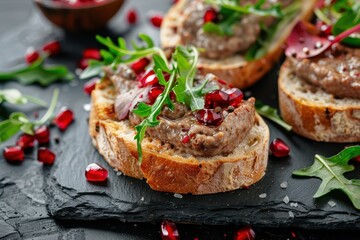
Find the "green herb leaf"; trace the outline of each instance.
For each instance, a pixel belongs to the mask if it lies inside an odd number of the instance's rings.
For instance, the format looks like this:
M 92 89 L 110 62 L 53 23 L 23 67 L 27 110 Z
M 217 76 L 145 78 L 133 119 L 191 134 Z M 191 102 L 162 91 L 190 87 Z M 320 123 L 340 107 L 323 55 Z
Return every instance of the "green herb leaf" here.
M 43 86 L 48 86 L 56 81 L 60 80 L 69 81 L 75 77 L 68 70 L 65 66 L 60 65 L 46 66 L 44 63 L 44 59 L 39 59 L 30 65 L 18 70 L 10 72 L 6 72 L 0 73 L 0 82 L 10 80 L 16 80 L 22 84 L 27 85 L 37 83 Z
M 255 107 L 258 114 L 262 116 L 271 120 L 279 125 L 288 131 L 291 131 L 292 127 L 283 121 L 277 111 L 278 110 L 262 103 L 260 100 L 256 100 Z
M 343 32 L 359 24 L 360 24 L 360 17 L 357 17 L 358 13 L 354 13 L 352 12 L 342 16 L 333 26 L 332 31 L 334 35 L 338 35 Z M 341 41 L 352 46 L 359 47 L 360 47 L 360 35 L 357 36 L 359 37 L 347 37 Z
M 314 198 L 318 198 L 336 189 L 343 191 L 349 198 L 353 204 L 355 208 L 360 210 L 360 179 L 352 179 L 350 180 L 344 177 L 344 173 L 346 173 L 354 170 L 354 166 L 348 164 L 349 160 L 355 157 L 360 156 L 360 146 L 353 146 L 345 149 L 336 155 L 329 158 L 319 155 L 315 155 L 315 159 L 313 164 L 309 167 L 302 169 L 294 171 L 293 174 L 297 176 L 314 177 L 319 178 L 323 181 L 314 196 Z
M 25 104 L 28 102 L 32 102 L 39 105 L 44 107 L 47 106 L 47 103 L 42 100 L 31 96 L 23 95 L 19 90 L 15 89 L 3 89 L 5 90 L 0 90 L 0 104 L 4 102 L 8 102 L 12 104 Z

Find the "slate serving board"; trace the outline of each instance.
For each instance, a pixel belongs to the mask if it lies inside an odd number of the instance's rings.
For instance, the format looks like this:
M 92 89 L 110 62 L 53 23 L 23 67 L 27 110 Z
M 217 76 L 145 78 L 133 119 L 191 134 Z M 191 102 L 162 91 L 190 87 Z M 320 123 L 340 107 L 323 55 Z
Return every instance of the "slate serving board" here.
M 314 202 L 312 197 L 321 182 L 317 179 L 305 179 L 295 178 L 291 176 L 292 171 L 312 164 L 315 153 L 330 156 L 343 149 L 346 144 L 333 144 L 317 143 L 284 131 L 268 121 L 271 132 L 271 139 L 279 137 L 286 141 L 291 147 L 290 157 L 283 159 L 269 158 L 267 173 L 262 180 L 248 189 L 218 194 L 200 196 L 184 195 L 180 199 L 169 193 L 155 192 L 148 187 L 144 180 L 139 180 L 120 175 L 111 169 L 96 151 L 92 145 L 87 132 L 87 121 L 88 113 L 84 108 L 89 102 L 89 97 L 82 92 L 83 81 L 76 80 L 68 85 L 58 84 L 45 89 L 35 86 L 25 88 L 13 83 L 6 83 L 4 87 L 15 87 L 46 99 L 50 99 L 53 88 L 57 87 L 61 89 L 59 106 L 66 105 L 73 109 L 76 115 L 76 120 L 65 133 L 61 133 L 56 129 L 52 129 L 52 136 L 60 136 L 60 143 L 56 145 L 53 141 L 51 147 L 57 154 L 57 160 L 55 165 L 44 169 L 45 174 L 44 190 L 47 196 L 48 209 L 52 216 L 59 219 L 85 220 L 116 219 L 132 222 L 146 222 L 170 219 L 180 222 L 199 223 L 223 225 L 232 223 L 271 227 L 287 227 L 294 226 L 303 228 L 330 229 L 360 229 L 360 223 L 359 218 L 360 214 L 341 193 L 335 192 Z M 92 35 L 82 36 L 64 35 L 62 41 L 65 53 L 58 60 L 74 68 L 74 56 L 80 56 L 83 48 L 90 46 L 96 46 Z M 277 65 L 272 72 L 265 76 L 263 80 L 248 90 L 251 95 L 272 106 L 277 106 L 277 90 L 276 82 L 279 65 Z M 87 165 L 95 161 L 109 169 L 109 178 L 105 185 L 97 185 L 87 182 L 84 176 L 84 171 Z M 129 39 L 133 39 L 136 33 L 145 31 L 154 37 L 158 42 L 158 31 L 151 28 L 143 21 L 134 29 L 121 29 L 121 33 Z M 114 37 L 120 33 L 108 29 L 103 32 Z M 286 189 L 279 187 L 284 181 L 289 185 Z M 286 204 L 283 200 L 287 195 L 290 202 Z M 329 201 L 335 202 L 337 206 L 331 207 Z M 354 172 L 350 177 L 359 176 L 358 172 Z M 162 9 L 168 7 L 163 5 L 159 5 Z M 259 198 L 265 194 L 266 198 Z

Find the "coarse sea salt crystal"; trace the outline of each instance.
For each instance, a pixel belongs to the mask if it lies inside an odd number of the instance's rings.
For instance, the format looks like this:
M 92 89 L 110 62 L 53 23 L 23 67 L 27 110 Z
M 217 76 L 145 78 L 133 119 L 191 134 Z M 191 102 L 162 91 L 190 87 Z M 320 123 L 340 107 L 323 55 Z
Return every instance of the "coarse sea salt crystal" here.
M 283 202 L 286 204 L 290 203 L 289 202 L 289 198 L 290 197 L 286 196 L 283 198 Z
M 291 211 L 288 212 L 290 218 L 294 218 L 294 213 Z
M 297 202 L 294 202 L 290 203 L 291 208 L 292 207 L 296 207 L 294 208 L 298 207 L 298 203 Z
M 335 202 L 331 200 L 329 202 L 328 200 L 328 205 L 332 207 L 335 207 L 336 206 L 336 202 Z
M 285 181 L 281 183 L 280 186 L 282 189 L 286 189 L 288 185 L 289 184 Z
M 120 171 L 116 173 L 117 176 L 121 176 L 122 175 L 122 171 L 121 173 Z
M 91 109 L 91 105 L 92 104 L 88 103 L 83 105 L 83 109 L 86 111 L 90 111 Z
M 263 198 L 262 199 L 267 197 L 267 194 L 265 193 L 262 194 L 261 195 L 260 193 L 259 198 Z
M 142 198 L 139 200 L 144 201 L 144 197 L 140 197 Z
M 175 198 L 180 198 L 180 199 L 184 197 L 180 194 L 176 193 L 174 195 Z

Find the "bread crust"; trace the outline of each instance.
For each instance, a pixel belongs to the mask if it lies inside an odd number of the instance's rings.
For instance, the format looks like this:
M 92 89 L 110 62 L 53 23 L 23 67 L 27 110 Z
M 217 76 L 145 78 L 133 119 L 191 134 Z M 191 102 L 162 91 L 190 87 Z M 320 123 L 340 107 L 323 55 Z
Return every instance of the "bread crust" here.
M 139 178 L 145 178 L 152 189 L 160 191 L 188 194 L 206 194 L 229 191 L 243 187 L 247 187 L 261 179 L 265 173 L 268 156 L 269 129 L 260 116 L 256 115 L 256 123 L 244 141 L 229 156 L 217 156 L 210 158 L 198 158 L 177 152 L 168 145 L 163 143 L 158 140 L 147 137 L 142 141 L 143 159 L 140 165 L 137 158 L 136 140 L 134 140 L 135 130 L 130 126 L 128 121 L 116 121 L 114 113 L 114 104 L 115 92 L 109 80 L 106 79 L 97 84 L 96 88 L 92 93 L 92 107 L 89 122 L 89 132 L 95 146 L 110 166 L 119 170 L 128 176 Z
M 293 127 L 293 131 L 305 137 L 316 141 L 331 142 L 360 142 L 360 100 L 347 98 L 343 99 L 338 99 L 322 90 L 311 85 L 298 78 L 291 72 L 289 59 L 281 66 L 278 83 L 279 101 L 279 105 L 282 117 L 285 121 Z
M 270 45 L 268 53 L 259 59 L 251 61 L 246 61 L 243 56 L 239 54 L 220 60 L 213 60 L 200 57 L 198 66 L 200 74 L 212 73 L 220 78 L 225 80 L 230 84 L 241 89 L 247 88 L 252 85 L 269 71 L 280 58 L 283 52 L 283 46 L 295 23 L 300 20 L 309 20 L 312 16 L 314 7 L 317 1 L 315 0 L 302 0 L 302 10 L 296 18 L 274 37 L 275 41 Z M 179 34 L 177 33 L 181 10 L 188 0 L 181 0 L 170 9 L 163 20 L 160 33 L 162 47 L 171 49 L 180 44 L 181 44 Z

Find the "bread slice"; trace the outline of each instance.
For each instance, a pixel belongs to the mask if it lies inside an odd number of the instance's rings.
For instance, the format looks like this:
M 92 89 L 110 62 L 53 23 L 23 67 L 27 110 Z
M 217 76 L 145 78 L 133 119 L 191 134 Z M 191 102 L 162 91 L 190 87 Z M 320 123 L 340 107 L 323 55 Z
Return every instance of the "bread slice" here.
M 141 165 L 138 161 L 136 143 L 134 139 L 135 131 L 129 124 L 129 120 L 121 121 L 116 120 L 114 112 L 114 104 L 115 94 L 113 86 L 109 80 L 105 79 L 97 84 L 96 88 L 92 93 L 92 107 L 89 122 L 89 132 L 95 146 L 110 166 L 119 170 L 128 176 L 136 178 L 145 178 L 152 189 L 162 191 L 187 194 L 207 194 L 228 191 L 249 186 L 262 178 L 266 170 L 268 155 L 269 129 L 260 116 L 256 116 L 256 123 L 244 141 L 236 148 L 234 152 L 226 156 L 217 156 L 209 158 L 198 158 L 175 151 L 169 144 L 163 143 L 158 140 L 147 137 L 142 141 L 143 159 Z
M 246 61 L 243 55 L 239 54 L 220 60 L 216 60 L 201 58 L 200 57 L 198 66 L 199 70 L 199 74 L 212 73 L 220 78 L 225 80 L 230 84 L 241 89 L 243 89 L 252 85 L 272 68 L 282 55 L 283 51 L 283 45 L 285 42 L 295 24 L 300 20 L 308 20 L 312 17 L 314 7 L 317 1 L 315 0 L 302 0 L 302 10 L 294 20 L 288 23 L 285 28 L 281 28 L 274 37 L 272 43 L 269 44 L 268 51 L 262 58 L 251 61 Z M 180 44 L 180 37 L 178 33 L 178 25 L 182 17 L 180 13 L 182 9 L 188 0 L 180 0 L 167 13 L 163 20 L 160 33 L 162 47 L 165 49 L 169 48 L 170 49 Z
M 280 110 L 283 119 L 293 127 L 293 131 L 303 136 L 317 141 L 332 142 L 360 142 L 360 99 L 349 99 L 351 98 L 338 99 L 318 88 L 298 78 L 291 72 L 289 59 L 281 67 L 278 83 L 279 99 Z

